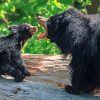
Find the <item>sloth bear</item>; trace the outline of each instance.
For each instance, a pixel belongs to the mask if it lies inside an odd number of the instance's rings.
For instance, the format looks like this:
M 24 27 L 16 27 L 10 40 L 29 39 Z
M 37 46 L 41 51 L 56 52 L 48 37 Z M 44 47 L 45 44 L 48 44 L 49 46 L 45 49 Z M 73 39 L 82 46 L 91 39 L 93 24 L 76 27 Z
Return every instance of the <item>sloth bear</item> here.
M 19 25 L 13 25 L 9 26 L 9 30 L 11 31 L 11 35 L 10 33 L 9 35 L 4 37 L 0 37 L 0 75 L 6 75 L 4 74 L 11 75 L 13 78 L 14 76 L 15 81 L 19 82 L 23 80 L 26 77 L 24 76 L 29 76 L 30 74 L 26 69 L 25 65 L 21 57 L 21 49 L 27 40 L 33 36 L 35 32 L 36 33 L 37 32 L 37 28 L 38 27 L 27 24 L 23 24 Z
M 71 54 L 72 58 L 69 67 L 70 65 L 71 73 L 71 87 L 70 85 L 66 85 L 66 91 L 72 94 L 89 93 L 91 93 L 95 88 L 99 88 L 100 86 L 100 15 L 90 15 L 84 14 L 77 10 L 73 8 L 71 8 L 67 10 L 60 14 L 55 15 L 48 18 L 44 18 L 40 16 L 37 17 L 37 19 L 38 23 L 46 29 L 46 32 L 39 35 L 38 39 L 47 37 L 48 38 L 57 45 L 63 55 L 66 56 L 69 54 Z

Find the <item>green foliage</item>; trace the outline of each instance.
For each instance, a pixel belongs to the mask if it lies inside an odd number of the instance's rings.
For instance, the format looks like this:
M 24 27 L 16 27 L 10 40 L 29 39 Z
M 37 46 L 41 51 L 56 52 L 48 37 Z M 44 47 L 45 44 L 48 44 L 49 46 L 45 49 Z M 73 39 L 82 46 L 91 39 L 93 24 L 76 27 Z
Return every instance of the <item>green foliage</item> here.
M 36 19 L 35 20 L 34 15 L 41 15 L 45 17 L 48 17 L 61 12 L 69 8 L 72 4 L 73 0 L 0 0 L 0 35 L 4 35 L 8 34 L 7 26 L 12 24 L 29 23 L 33 25 L 35 25 L 39 27 L 39 31 L 38 32 L 33 38 L 28 41 L 22 51 L 23 53 L 27 53 L 44 54 L 55 54 L 59 53 L 59 51 L 55 45 L 48 40 L 49 41 L 41 40 L 37 41 L 36 39 L 38 34 L 41 32 L 45 31 L 41 26 L 37 24 Z M 90 0 L 79 0 L 77 1 L 83 2 L 90 3 Z
M 74 7 L 75 7 L 83 11 L 84 12 L 86 12 L 86 7 L 87 5 L 91 5 L 91 0 L 73 0 L 73 3 Z

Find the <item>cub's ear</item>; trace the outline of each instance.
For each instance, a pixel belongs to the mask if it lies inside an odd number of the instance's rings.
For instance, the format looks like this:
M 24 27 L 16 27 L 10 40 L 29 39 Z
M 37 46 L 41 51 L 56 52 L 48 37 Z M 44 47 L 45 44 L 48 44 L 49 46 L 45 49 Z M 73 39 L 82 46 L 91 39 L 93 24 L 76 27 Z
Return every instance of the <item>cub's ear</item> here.
M 10 25 L 9 27 L 8 25 L 8 30 L 9 30 L 13 33 L 19 32 L 18 31 L 19 25 Z
M 18 25 L 12 25 L 8 26 L 8 28 L 9 30 L 14 29 L 16 29 L 20 26 Z

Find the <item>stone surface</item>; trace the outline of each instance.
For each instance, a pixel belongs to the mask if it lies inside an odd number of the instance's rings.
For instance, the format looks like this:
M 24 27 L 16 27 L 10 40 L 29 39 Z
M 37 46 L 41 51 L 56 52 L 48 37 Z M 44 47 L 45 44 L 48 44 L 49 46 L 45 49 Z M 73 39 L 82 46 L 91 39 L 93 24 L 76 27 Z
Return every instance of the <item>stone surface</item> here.
M 66 93 L 63 89 L 50 85 L 49 85 L 45 83 L 43 84 L 44 83 L 34 82 L 25 81 L 23 82 L 17 83 L 12 80 L 8 80 L 0 79 L 0 100 L 100 100 L 100 97 L 85 95 L 73 95 Z
M 98 94 L 95 94 L 95 96 L 82 94 L 83 95 L 72 95 L 65 92 L 64 87 L 65 84 L 70 84 L 70 78 L 69 74 L 68 65 L 70 61 L 70 57 L 69 57 L 65 60 L 62 61 L 62 60 L 61 56 L 57 55 L 58 56 L 44 55 L 33 55 L 25 54 L 27 55 L 23 55 L 23 57 L 27 66 L 28 70 L 30 71 L 32 75 L 29 77 L 28 77 L 22 82 L 16 83 L 18 82 L 14 82 L 12 78 L 7 76 L 4 76 L 4 78 L 0 78 L 0 100 L 100 100 L 100 98 Z

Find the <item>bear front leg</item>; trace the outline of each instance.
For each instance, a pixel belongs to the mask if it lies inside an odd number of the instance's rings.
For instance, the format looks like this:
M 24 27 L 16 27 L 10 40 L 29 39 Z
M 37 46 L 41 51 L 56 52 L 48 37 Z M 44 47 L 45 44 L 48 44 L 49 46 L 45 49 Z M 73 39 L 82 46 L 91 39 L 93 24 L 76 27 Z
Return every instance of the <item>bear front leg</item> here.
M 90 66 L 88 66 L 84 63 L 83 62 L 82 63 L 83 59 L 81 61 L 81 57 L 74 58 L 73 56 L 70 66 L 71 70 L 71 82 L 72 86 L 68 85 L 67 84 L 65 88 L 66 90 L 66 91 L 72 94 L 77 94 L 84 93 L 88 94 L 92 93 L 92 92 L 94 88 L 94 86 L 92 82 L 93 81 L 87 80 L 87 74 L 89 73 L 87 73 L 89 69 L 88 67 Z
M 31 75 L 29 71 L 26 69 L 25 64 L 22 58 L 21 57 L 21 56 L 20 52 L 15 52 L 14 54 L 13 52 L 12 58 L 13 64 L 16 68 L 17 69 L 21 71 L 25 76 L 30 76 Z
M 14 67 L 10 66 L 12 65 L 6 64 L 1 66 L 1 70 L 2 74 L 7 74 L 12 76 L 13 78 L 14 76 L 15 81 L 18 82 L 22 81 L 25 77 L 25 75 L 19 70 Z

